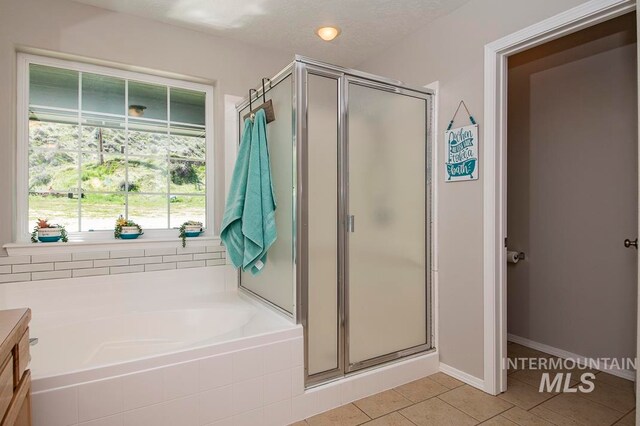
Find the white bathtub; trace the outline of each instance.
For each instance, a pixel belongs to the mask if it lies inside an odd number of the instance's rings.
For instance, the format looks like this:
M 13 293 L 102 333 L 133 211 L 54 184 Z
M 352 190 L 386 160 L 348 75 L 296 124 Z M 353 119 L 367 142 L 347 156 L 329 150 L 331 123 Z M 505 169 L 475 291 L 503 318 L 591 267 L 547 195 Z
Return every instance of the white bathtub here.
M 33 314 L 29 334 L 39 340 L 32 348 L 32 361 L 34 424 L 50 426 L 84 424 L 99 419 L 114 419 L 113 424 L 147 425 L 174 424 L 169 419 L 186 410 L 191 412 L 193 421 L 184 424 L 200 424 L 239 415 L 256 407 L 230 402 L 229 406 L 207 411 L 206 394 L 212 389 L 220 389 L 256 376 L 285 371 L 291 378 L 291 369 L 301 366 L 302 329 L 290 320 L 237 291 L 233 278 L 225 284 L 225 276 L 233 277 L 224 266 L 182 270 L 8 284 L 0 285 L 0 308 L 30 307 Z M 129 391 L 139 386 L 138 395 L 130 395 Z M 267 367 L 265 358 L 274 358 Z M 289 396 L 292 381 L 288 378 Z

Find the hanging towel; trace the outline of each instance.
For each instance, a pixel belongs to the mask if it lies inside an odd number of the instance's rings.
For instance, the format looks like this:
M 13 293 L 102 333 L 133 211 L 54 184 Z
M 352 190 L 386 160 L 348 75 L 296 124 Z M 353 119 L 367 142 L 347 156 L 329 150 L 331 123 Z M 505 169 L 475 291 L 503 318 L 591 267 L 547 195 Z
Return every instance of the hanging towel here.
M 253 125 L 252 121 L 247 119 L 244 124 L 244 128 L 230 187 L 226 202 L 225 210 L 221 227 L 221 239 L 227 250 L 227 254 L 233 265 L 237 268 L 241 267 L 243 263 L 245 244 L 242 229 L 242 218 L 244 210 L 249 166 L 252 131 Z
M 250 270 L 255 276 L 262 270 L 266 261 L 267 252 L 277 238 L 275 218 L 276 203 L 272 183 L 272 179 L 266 133 L 266 115 L 263 109 L 256 112 L 252 131 L 245 199 L 242 220 L 242 232 L 245 237 L 244 242 L 244 249 L 243 270 Z

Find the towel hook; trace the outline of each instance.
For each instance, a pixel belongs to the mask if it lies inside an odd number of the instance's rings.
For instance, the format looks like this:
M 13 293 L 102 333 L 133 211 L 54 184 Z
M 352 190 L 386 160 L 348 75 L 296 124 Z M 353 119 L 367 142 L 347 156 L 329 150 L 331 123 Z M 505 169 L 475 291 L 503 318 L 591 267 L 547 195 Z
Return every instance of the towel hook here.
M 265 81 L 266 79 L 269 83 L 269 87 L 271 90 L 271 82 L 270 78 L 265 78 L 267 77 L 263 78 L 262 79 L 262 91 L 263 89 L 262 95 L 263 99 L 263 103 L 266 103 L 266 96 Z
M 257 97 L 257 90 L 255 89 L 249 89 L 249 95 L 250 111 L 249 111 L 250 113 L 253 112 L 252 101 L 252 92 L 255 92 Z

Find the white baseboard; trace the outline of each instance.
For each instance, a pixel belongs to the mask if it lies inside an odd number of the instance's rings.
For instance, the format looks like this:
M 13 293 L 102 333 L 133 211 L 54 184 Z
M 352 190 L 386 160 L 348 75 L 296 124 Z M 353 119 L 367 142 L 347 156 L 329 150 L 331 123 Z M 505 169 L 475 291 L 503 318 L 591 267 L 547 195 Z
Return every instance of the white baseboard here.
M 440 363 L 439 370 L 444 373 L 468 384 L 485 392 L 484 386 L 484 382 L 483 380 L 443 363 Z
M 507 340 L 542 352 L 562 358 L 575 360 L 578 364 L 585 365 L 589 365 L 590 361 L 595 361 L 590 358 L 544 344 L 533 341 L 529 339 L 511 334 L 507 334 Z M 600 369 L 602 371 L 628 380 L 635 381 L 636 373 L 634 370 L 624 369 Z

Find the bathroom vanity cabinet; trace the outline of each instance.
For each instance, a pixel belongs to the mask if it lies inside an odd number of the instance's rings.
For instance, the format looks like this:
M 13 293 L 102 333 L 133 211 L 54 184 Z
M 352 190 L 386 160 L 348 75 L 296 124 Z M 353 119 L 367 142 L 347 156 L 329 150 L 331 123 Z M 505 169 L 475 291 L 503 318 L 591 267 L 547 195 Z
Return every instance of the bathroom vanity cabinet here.
M 30 370 L 27 369 L 30 360 L 29 347 L 29 324 L 31 317 L 31 309 L 0 310 L 0 426 L 26 426 L 31 425 L 31 401 L 30 397 L 31 381 Z

